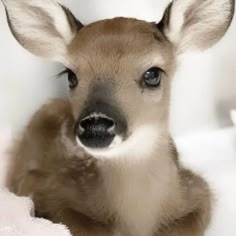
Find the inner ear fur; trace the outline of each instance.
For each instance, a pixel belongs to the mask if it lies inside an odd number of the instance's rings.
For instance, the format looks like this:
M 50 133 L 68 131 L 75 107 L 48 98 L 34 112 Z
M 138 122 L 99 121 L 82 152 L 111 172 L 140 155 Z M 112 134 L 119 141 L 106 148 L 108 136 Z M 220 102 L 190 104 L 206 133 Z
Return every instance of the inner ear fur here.
M 231 23 L 234 14 L 235 4 L 235 0 L 173 0 L 167 7 L 162 19 L 157 26 L 176 47 L 179 53 L 185 52 L 190 49 L 198 49 L 203 50 L 208 48 L 212 46 L 220 40 L 224 35 L 228 29 Z
M 13 35 L 21 45 L 33 54 L 55 60 L 63 63 L 63 59 L 66 53 L 67 47 L 73 39 L 77 33 L 83 26 L 68 9 L 57 2 L 53 0 L 6 0 L 2 0 L 6 10 L 6 14 L 9 26 Z

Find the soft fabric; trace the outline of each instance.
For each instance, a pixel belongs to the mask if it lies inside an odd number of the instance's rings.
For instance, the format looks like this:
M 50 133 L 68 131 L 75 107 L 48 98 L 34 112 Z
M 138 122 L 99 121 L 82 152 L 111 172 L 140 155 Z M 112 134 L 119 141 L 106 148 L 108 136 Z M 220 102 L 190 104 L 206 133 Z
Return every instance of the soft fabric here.
M 180 153 L 181 159 L 185 166 L 189 167 L 197 172 L 202 174 L 208 181 L 211 187 L 215 197 L 215 201 L 213 207 L 213 215 L 212 222 L 205 236 L 236 236 L 236 226 L 235 222 L 236 216 L 236 203 L 235 205 L 236 194 L 236 128 L 230 128 L 228 129 L 205 133 L 197 134 L 175 139 Z M 20 198 L 9 192 L 5 187 L 5 178 L 10 158 L 5 152 L 11 143 L 11 135 L 8 129 L 0 130 L 0 236 L 70 236 L 69 232 L 65 226 L 54 224 L 46 220 L 33 217 L 34 208 L 32 201 L 28 198 Z

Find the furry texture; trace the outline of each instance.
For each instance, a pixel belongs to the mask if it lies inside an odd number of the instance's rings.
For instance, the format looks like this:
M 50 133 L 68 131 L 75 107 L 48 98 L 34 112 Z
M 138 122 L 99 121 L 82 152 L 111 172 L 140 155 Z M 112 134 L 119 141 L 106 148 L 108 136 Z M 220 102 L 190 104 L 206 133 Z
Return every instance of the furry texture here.
M 236 194 L 234 186 L 236 179 L 236 165 L 235 156 L 236 152 L 234 143 L 235 137 L 235 131 L 233 127 L 232 129 L 218 130 L 191 136 L 183 137 L 176 140 L 178 148 L 180 149 L 182 159 L 184 164 L 202 174 L 208 181 L 211 187 L 214 191 L 215 198 L 217 199 L 214 204 L 213 211 L 213 218 L 209 228 L 206 233 L 206 236 L 210 236 L 235 235 L 236 231 L 234 220 L 236 216 L 236 212 L 232 208 Z M 47 222 L 40 219 L 40 225 L 46 223 L 46 226 L 41 228 L 35 227 L 35 220 L 29 222 L 29 217 L 23 219 L 21 212 L 23 209 L 29 213 L 32 205 L 31 201 L 27 201 L 14 196 L 6 190 L 4 189 L 0 191 L 0 198 L 6 197 L 0 203 L 0 218 L 3 217 L 4 221 L 0 220 L 0 236 L 20 236 L 22 231 L 22 236 L 28 235 L 23 227 L 25 227 L 29 235 L 37 235 L 35 231 L 37 229 L 40 235 L 48 235 L 47 228 L 52 226 Z M 6 129 L 0 130 L 0 188 L 6 186 L 5 179 L 10 160 L 6 152 L 13 140 L 10 135 L 10 126 Z M 62 228 L 58 228 L 56 235 L 60 235 L 63 231 L 63 236 L 67 236 L 67 234 Z M 22 205 L 28 205 L 30 208 L 22 207 Z M 19 210 L 16 215 L 16 204 Z M 14 214 L 14 222 L 12 219 L 12 211 Z M 28 227 L 31 222 L 33 227 Z M 17 221 L 21 225 L 16 225 Z M 9 213 L 10 217 L 6 217 Z M 222 215 L 227 216 L 222 218 Z M 23 213 L 25 216 L 27 213 Z M 6 224 L 6 218 L 8 222 Z
M 37 214 L 48 218 L 56 222 L 63 222 L 68 225 L 74 235 L 111 235 L 119 233 L 123 235 L 153 235 L 154 231 L 160 235 L 188 235 L 190 231 L 199 235 L 208 223 L 210 206 L 209 191 L 207 185 L 201 178 L 182 168 L 175 161 L 175 153 L 171 143 L 163 139 L 157 159 L 153 153 L 142 160 L 130 160 L 129 156 L 117 159 L 95 159 L 81 149 L 71 135 L 71 126 L 72 118 L 67 101 L 57 100 L 43 107 L 34 117 L 19 145 L 15 150 L 15 161 L 12 169 L 15 174 L 10 174 L 11 178 L 9 183 L 11 190 L 21 195 L 31 195 L 36 205 Z M 167 153 L 172 159 L 166 158 Z M 43 156 L 40 150 L 44 150 Z M 92 225 L 89 219 L 93 219 Z M 181 218 L 181 223 L 177 221 Z M 39 148 L 36 152 L 35 147 Z
M 225 33 L 232 18 L 233 11 L 230 11 L 233 5 L 231 0 L 220 1 L 220 5 L 213 1 L 201 1 L 196 12 L 196 4 L 192 1 L 188 1 L 184 4 L 177 0 L 168 9 L 159 25 L 135 19 L 118 18 L 96 22 L 76 32 L 80 25 L 74 17 L 53 1 L 48 3 L 55 11 L 47 12 L 41 4 L 33 6 L 21 0 L 22 5 L 9 0 L 5 0 L 9 23 L 16 38 L 27 48 L 40 55 L 55 49 L 54 44 L 50 44 L 52 38 L 47 34 L 47 48 L 33 46 L 38 41 L 28 35 L 33 17 L 40 29 L 50 34 L 50 36 L 65 34 L 60 40 L 64 46 L 58 45 L 59 51 L 53 50 L 54 56 L 61 58 L 79 80 L 79 86 L 73 89 L 69 99 L 58 99 L 44 106 L 35 114 L 12 153 L 15 160 L 9 174 L 9 185 L 14 192 L 20 195 L 31 195 L 35 204 L 37 215 L 50 219 L 55 222 L 64 222 L 75 236 L 99 235 L 104 236 L 118 235 L 127 236 L 202 236 L 210 220 L 211 196 L 208 186 L 202 178 L 181 166 L 178 160 L 178 153 L 168 131 L 170 89 L 171 79 L 175 70 L 177 56 L 186 46 L 186 42 L 192 46 L 201 49 L 211 46 Z M 112 115 L 124 139 L 118 146 L 98 150 L 86 147 L 80 144 L 75 128 L 82 118 L 88 116 L 88 110 L 90 114 L 99 113 Z M 142 79 L 145 72 L 152 67 L 160 68 L 161 84 L 157 89 L 147 87 Z M 23 5 L 26 9 L 26 30 L 16 26 L 23 20 L 18 13 Z M 222 7 L 222 2 L 227 9 L 214 19 L 208 13 Z M 35 7 L 45 17 L 41 18 L 34 12 Z M 174 35 L 181 41 L 181 45 L 172 40 Z M 207 29 L 206 23 L 210 17 L 212 22 Z M 68 20 L 62 24 L 56 15 L 60 14 L 60 20 Z M 211 37 L 203 37 L 207 30 Z M 184 16 L 179 16 L 180 9 Z M 67 53 L 61 54 L 62 48 Z M 51 26 L 48 30 L 48 20 Z
M 73 23 L 73 15 L 68 10 L 64 8 L 57 2 L 53 0 L 48 1 L 44 0 L 35 1 L 31 0 L 27 1 L 23 0 L 3 0 L 3 3 L 6 8 L 7 17 L 13 34 L 17 37 L 18 41 L 27 49 L 33 53 L 42 56 L 64 63 L 66 63 L 65 59 L 66 55 L 66 48 L 72 41 L 81 25 Z
M 43 235 L 58 236 L 71 236 L 68 229 L 62 225 L 56 225 L 49 221 L 45 219 L 36 219 L 34 216 L 34 207 L 33 203 L 29 198 L 23 197 L 19 197 L 8 191 L 6 182 L 7 180 L 7 174 L 9 170 L 10 164 L 12 160 L 9 155 L 8 150 L 13 140 L 9 126 L 8 128 L 0 130 L 0 236 L 28 236 L 32 235 L 37 236 Z
M 211 0 L 201 0 L 197 1 L 193 0 L 174 0 L 170 5 L 168 11 L 169 15 L 168 26 L 165 30 L 165 32 L 169 39 L 177 46 L 179 53 L 182 53 L 190 49 L 196 48 L 205 49 L 216 43 L 225 33 L 231 22 L 234 9 L 234 0 L 229 1 L 221 0 L 217 1 Z

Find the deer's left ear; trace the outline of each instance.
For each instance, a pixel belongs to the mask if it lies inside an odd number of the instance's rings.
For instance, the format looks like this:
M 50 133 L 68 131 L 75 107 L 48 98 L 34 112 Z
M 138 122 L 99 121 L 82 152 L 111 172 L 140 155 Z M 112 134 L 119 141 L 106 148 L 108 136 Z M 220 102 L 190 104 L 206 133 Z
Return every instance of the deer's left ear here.
M 232 20 L 234 12 L 234 0 L 173 0 L 170 4 L 165 13 L 163 18 L 158 26 L 172 43 L 174 44 L 177 49 L 179 53 L 181 53 L 189 49 L 205 49 L 213 46 L 216 42 L 220 40 L 227 30 Z
M 2 0 L 5 7 L 9 26 L 13 34 L 20 44 L 35 55 L 41 56 L 64 63 L 63 62 L 68 46 L 75 36 L 78 30 L 82 27 L 81 23 L 77 21 L 70 11 L 62 6 L 54 0 Z

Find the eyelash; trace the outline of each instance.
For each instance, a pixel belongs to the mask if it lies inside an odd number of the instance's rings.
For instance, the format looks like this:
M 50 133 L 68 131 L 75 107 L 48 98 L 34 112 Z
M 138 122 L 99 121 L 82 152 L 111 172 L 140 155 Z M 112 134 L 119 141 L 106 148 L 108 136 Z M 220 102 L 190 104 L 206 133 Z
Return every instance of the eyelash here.
M 70 89 L 72 90 L 76 88 L 78 84 L 78 80 L 77 76 L 73 71 L 68 68 L 67 68 L 61 72 L 56 76 L 59 77 L 60 77 L 64 75 L 67 75 L 68 83 Z
M 66 75 L 71 71 L 69 70 L 71 69 L 67 68 L 66 69 L 57 74 L 56 77 L 60 78 L 61 76 Z

